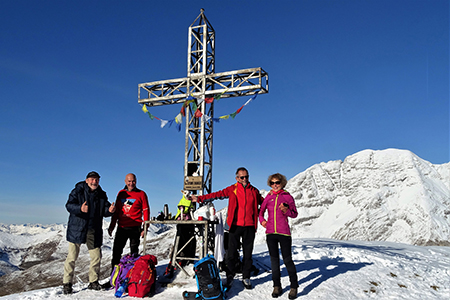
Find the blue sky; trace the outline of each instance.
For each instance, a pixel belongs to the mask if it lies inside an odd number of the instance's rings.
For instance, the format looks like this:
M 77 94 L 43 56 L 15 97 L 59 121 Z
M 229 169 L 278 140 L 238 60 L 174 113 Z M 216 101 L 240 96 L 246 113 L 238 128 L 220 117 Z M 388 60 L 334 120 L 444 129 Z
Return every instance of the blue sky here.
M 258 188 L 267 190 L 266 179 L 269 174 L 280 172 L 291 178 L 316 163 L 339 160 L 364 149 L 406 148 L 433 164 L 449 163 L 449 1 L 372 1 L 105 1 L 17 1 L 0 1 L 0 92 L 2 106 L 0 110 L 0 223 L 65 223 L 68 215 L 64 207 L 71 189 L 93 169 L 102 175 L 100 183 L 112 201 L 123 186 L 125 175 L 131 171 L 138 176 L 138 186 L 149 194 L 152 216 L 162 209 L 165 202 L 174 211 L 182 194 L 185 135 L 172 128 L 160 128 L 160 123 L 149 119 L 137 103 L 138 83 L 186 77 L 188 28 L 203 8 L 216 33 L 216 72 L 261 67 L 269 73 L 269 93 L 259 96 L 234 119 L 220 122 L 214 126 L 213 191 L 233 184 L 236 167 L 245 166 L 250 170 L 250 181 Z M 248 99 L 241 97 L 225 99 L 215 106 L 215 117 L 232 113 Z M 151 108 L 150 113 L 164 119 L 172 119 L 179 111 L 179 105 Z M 218 208 L 224 207 L 227 201 L 215 201 Z

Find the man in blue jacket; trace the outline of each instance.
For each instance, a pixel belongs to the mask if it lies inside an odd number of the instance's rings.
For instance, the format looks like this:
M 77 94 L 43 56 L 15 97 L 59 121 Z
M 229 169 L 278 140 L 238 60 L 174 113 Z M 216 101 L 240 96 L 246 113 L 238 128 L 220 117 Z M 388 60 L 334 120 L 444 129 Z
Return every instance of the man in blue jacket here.
M 101 249 L 103 234 L 102 226 L 103 218 L 111 216 L 115 211 L 115 205 L 109 203 L 106 194 L 99 185 L 100 176 L 97 172 L 93 171 L 87 174 L 85 181 L 78 182 L 71 192 L 68 200 L 66 204 L 66 209 L 70 213 L 67 228 L 67 240 L 69 243 L 69 251 L 64 266 L 63 289 L 63 294 L 69 294 L 73 293 L 72 286 L 75 266 L 75 262 L 79 254 L 81 244 L 86 244 L 89 251 L 90 258 L 89 277 L 89 284 L 88 289 L 97 290 L 102 290 L 98 281 L 100 272 L 101 254 Z

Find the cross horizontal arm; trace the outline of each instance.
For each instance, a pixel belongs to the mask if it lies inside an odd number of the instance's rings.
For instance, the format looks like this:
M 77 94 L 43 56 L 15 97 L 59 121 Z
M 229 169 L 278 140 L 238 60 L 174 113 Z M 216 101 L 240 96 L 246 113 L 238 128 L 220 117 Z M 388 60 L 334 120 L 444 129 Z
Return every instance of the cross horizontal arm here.
M 191 74 L 189 77 L 144 83 L 138 85 L 138 103 L 150 106 L 157 106 L 181 103 L 185 101 L 188 96 L 192 96 L 197 98 L 203 96 L 207 97 L 222 93 L 221 98 L 235 97 L 251 95 L 258 93 L 261 94 L 268 93 L 268 74 L 261 68 L 251 68 L 226 72 L 203 75 L 204 74 Z M 202 93 L 202 86 L 206 87 L 205 93 Z

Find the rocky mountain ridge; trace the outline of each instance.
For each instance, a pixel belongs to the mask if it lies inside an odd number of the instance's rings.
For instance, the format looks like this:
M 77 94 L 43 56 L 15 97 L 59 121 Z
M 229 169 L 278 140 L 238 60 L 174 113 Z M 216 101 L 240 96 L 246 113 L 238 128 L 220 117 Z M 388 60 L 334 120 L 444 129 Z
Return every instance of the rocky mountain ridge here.
M 300 173 L 289 180 L 286 189 L 294 196 L 300 216 L 292 222 L 295 237 L 323 237 L 344 240 L 388 241 L 418 245 L 450 245 L 450 163 L 439 165 L 433 165 L 408 150 L 388 149 L 383 151 L 364 150 L 348 157 L 343 161 L 333 161 L 317 164 Z

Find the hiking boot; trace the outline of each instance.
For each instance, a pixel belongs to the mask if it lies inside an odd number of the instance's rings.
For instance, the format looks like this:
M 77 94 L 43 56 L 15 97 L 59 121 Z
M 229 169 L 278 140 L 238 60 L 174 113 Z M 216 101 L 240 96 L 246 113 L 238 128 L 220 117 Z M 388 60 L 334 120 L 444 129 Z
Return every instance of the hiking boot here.
M 297 297 L 297 288 L 291 288 L 289 293 L 288 295 L 288 299 L 296 299 Z
M 255 277 L 259 274 L 260 270 L 254 265 L 252 265 L 250 272 L 252 272 L 252 276 L 256 276 Z
M 87 288 L 91 290 L 98 290 L 96 291 L 102 290 L 102 288 L 98 281 L 94 281 L 96 282 L 91 282 L 88 286 Z
M 110 290 L 112 287 L 111 283 L 109 282 L 111 281 L 107 281 L 107 282 L 101 285 L 101 288 L 104 290 Z
M 226 280 L 226 284 L 225 286 L 229 288 L 232 286 L 234 280 L 234 276 L 232 275 L 227 275 Z
M 73 293 L 72 284 L 73 283 L 66 283 L 64 284 L 63 285 L 63 294 L 68 295 L 68 294 L 72 294 Z
M 252 287 L 251 282 L 249 278 L 244 278 L 242 281 L 245 288 L 248 289 L 252 289 Z
M 273 290 L 272 295 L 273 298 L 277 298 L 277 297 L 281 296 L 282 292 L 282 290 L 281 286 L 275 286 Z

